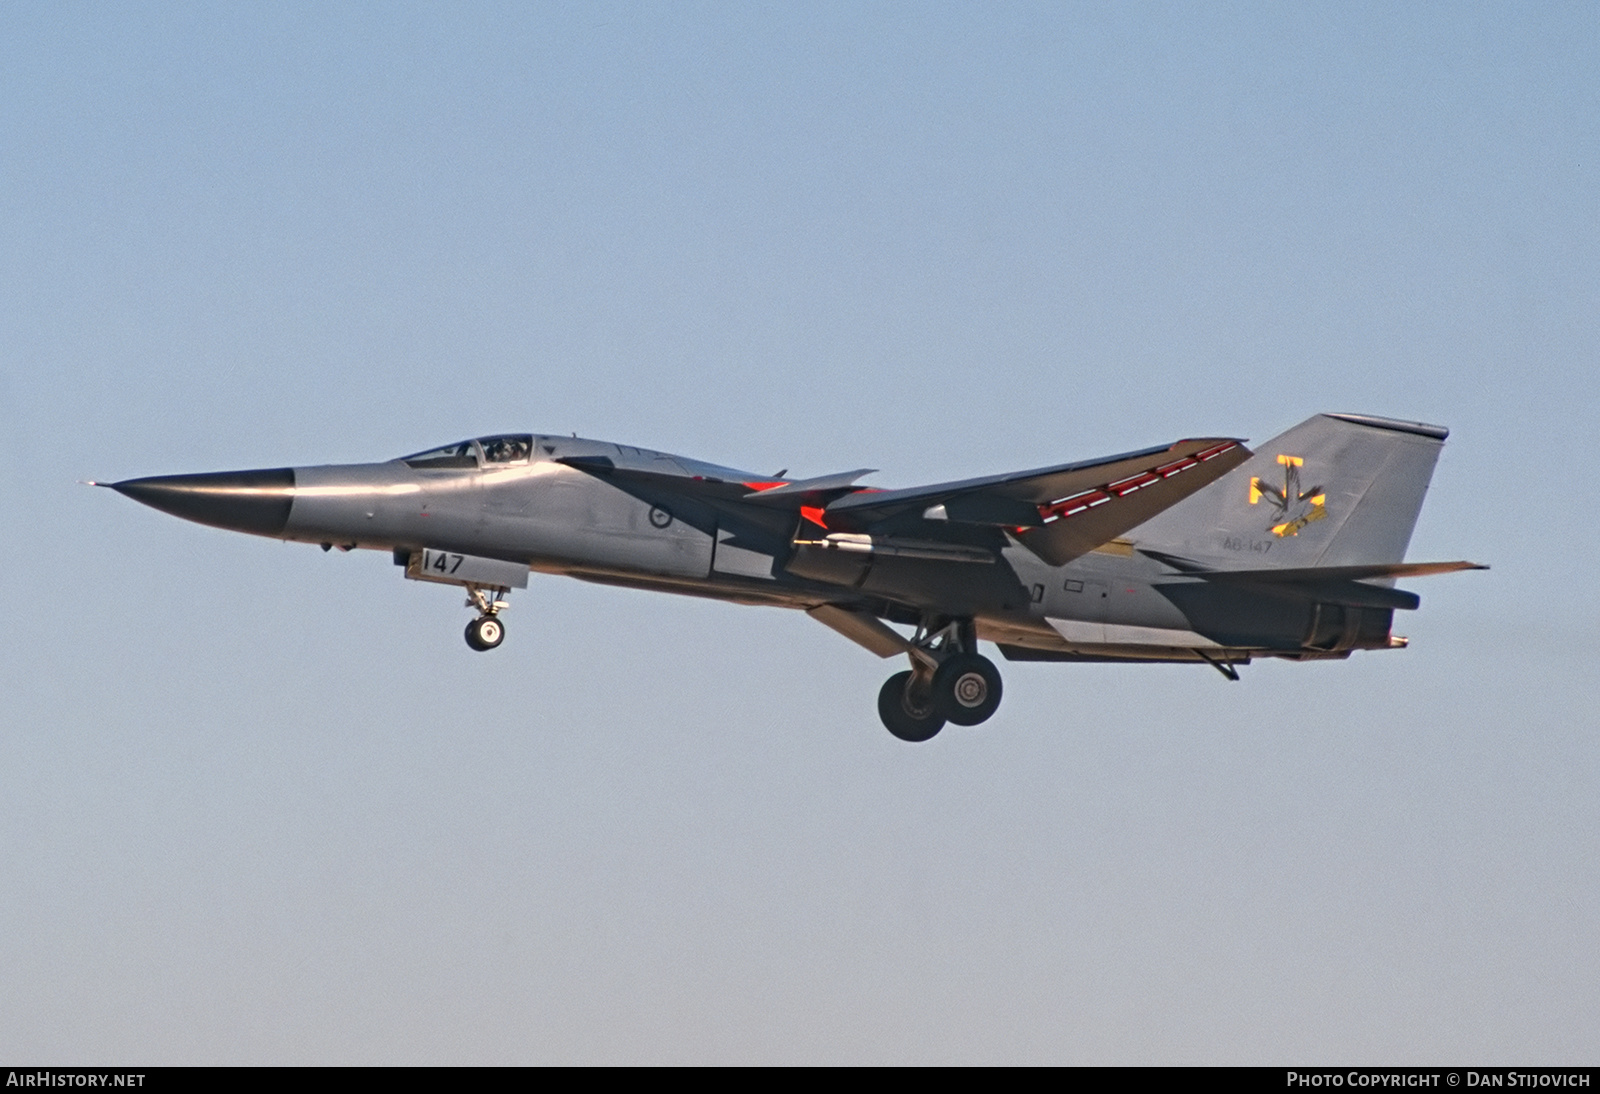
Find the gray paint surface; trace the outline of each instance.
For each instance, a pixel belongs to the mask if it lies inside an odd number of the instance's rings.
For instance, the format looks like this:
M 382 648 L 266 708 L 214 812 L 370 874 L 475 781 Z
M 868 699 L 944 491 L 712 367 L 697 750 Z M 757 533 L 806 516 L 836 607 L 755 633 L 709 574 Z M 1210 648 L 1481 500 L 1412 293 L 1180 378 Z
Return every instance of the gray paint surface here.
M 880 626 L 851 622 L 875 617 L 918 627 L 913 643 L 955 624 L 1011 646 L 1120 659 L 1244 663 L 1262 655 L 1302 660 L 1391 647 L 1391 612 L 1417 607 L 1415 594 L 1393 592 L 1381 567 L 1401 563 L 1446 431 L 1369 416 L 1318 416 L 1275 438 L 1255 456 L 1230 440 L 1187 441 L 1098 460 L 908 489 L 882 490 L 859 485 L 856 475 L 791 482 L 608 442 L 526 435 L 515 461 L 492 459 L 501 442 L 491 437 L 434 450 L 474 454 L 295 469 L 282 538 L 391 552 L 398 558 L 451 558 L 451 565 L 406 574 L 471 587 L 526 587 L 525 572 L 502 580 L 505 565 L 600 576 L 614 583 L 742 602 L 754 580 L 766 602 L 802 608 L 878 655 L 894 647 Z M 217 495 L 218 475 L 179 476 L 112 484 L 131 497 L 190 519 L 259 534 L 268 523 L 249 509 L 251 492 Z M 1376 567 L 1377 587 L 1322 563 Z M 255 503 L 275 515 L 281 512 L 283 488 L 275 486 Z M 956 650 L 927 646 L 920 664 L 935 666 Z M 238 472 L 233 478 L 250 483 L 277 472 Z

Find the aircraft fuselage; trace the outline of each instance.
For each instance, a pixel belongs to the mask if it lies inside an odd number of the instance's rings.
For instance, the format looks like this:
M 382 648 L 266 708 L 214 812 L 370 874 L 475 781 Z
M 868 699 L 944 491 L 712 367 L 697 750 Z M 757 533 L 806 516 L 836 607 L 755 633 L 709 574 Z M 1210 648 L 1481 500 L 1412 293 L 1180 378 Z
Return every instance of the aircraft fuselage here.
M 1443 430 L 1383 420 L 1330 415 L 1296 427 L 1315 445 L 1334 448 L 1341 464 L 1315 468 L 1336 487 L 1299 490 L 1305 455 L 1282 456 L 1286 489 L 1244 472 L 1264 463 L 1235 441 L 1190 441 L 1098 461 L 904 491 L 874 491 L 852 485 L 861 473 L 792 482 L 606 441 L 524 434 L 482 438 L 392 461 L 127 480 L 112 487 L 155 508 L 202 523 L 321 547 L 389 551 L 410 577 L 465 586 L 481 611 L 466 637 L 477 650 L 500 644 L 502 597 L 536 571 L 643 589 L 802 609 L 880 656 L 907 654 L 913 669 L 887 684 L 879 710 L 897 736 L 925 740 L 948 718 L 968 725 L 988 717 L 999 698 L 999 675 L 974 649 L 979 638 L 997 643 L 1007 659 L 1204 662 L 1231 676 L 1254 656 L 1320 658 L 1404 644 L 1389 634 L 1394 609 L 1416 607 L 1416 597 L 1393 589 L 1390 575 L 1468 566 L 1437 563 L 1429 570 L 1387 559 L 1328 567 L 1377 538 L 1384 553 L 1397 554 L 1385 524 L 1351 517 L 1371 491 L 1390 510 L 1406 504 L 1419 473 L 1411 467 L 1383 492 L 1364 479 L 1337 493 L 1341 466 L 1366 476 L 1358 457 L 1377 443 L 1425 465 L 1423 488 Z M 939 688 L 971 699 L 967 706 L 928 699 Z M 1414 457 L 1401 450 L 1419 436 L 1433 449 Z M 885 622 L 916 628 L 909 639 Z

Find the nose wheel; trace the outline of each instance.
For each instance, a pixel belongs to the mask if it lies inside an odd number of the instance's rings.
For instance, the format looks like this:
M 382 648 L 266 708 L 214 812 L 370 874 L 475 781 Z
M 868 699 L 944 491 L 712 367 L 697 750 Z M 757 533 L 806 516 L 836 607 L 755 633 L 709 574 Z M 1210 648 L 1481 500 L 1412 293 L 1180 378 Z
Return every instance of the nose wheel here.
M 509 590 L 501 587 L 486 588 L 469 584 L 467 606 L 476 608 L 481 614 L 468 624 L 465 631 L 465 641 L 473 651 L 484 652 L 494 649 L 503 642 L 505 635 L 504 625 L 498 618 L 498 612 L 507 606 L 507 601 L 499 598 Z
M 504 625 L 494 616 L 489 615 L 476 618 L 467 625 L 465 633 L 466 642 L 474 651 L 484 652 L 495 648 L 500 645 L 504 638 L 505 632 Z

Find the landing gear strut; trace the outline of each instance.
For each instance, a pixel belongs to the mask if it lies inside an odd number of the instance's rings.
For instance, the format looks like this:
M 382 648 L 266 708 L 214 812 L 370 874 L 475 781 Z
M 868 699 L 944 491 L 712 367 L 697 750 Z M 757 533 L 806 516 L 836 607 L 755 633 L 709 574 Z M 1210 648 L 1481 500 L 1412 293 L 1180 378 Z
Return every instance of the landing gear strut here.
M 1002 681 L 995 665 L 976 651 L 976 628 L 970 620 L 945 623 L 937 628 L 924 624 L 912 640 L 911 669 L 892 676 L 881 689 L 878 703 L 880 718 L 893 736 L 911 743 L 932 739 L 947 722 L 963 726 L 976 726 L 995 714 L 1002 696 Z
M 481 613 L 466 626 L 465 639 L 468 646 L 475 651 L 484 652 L 498 647 L 505 638 L 505 627 L 498 617 L 498 612 L 508 606 L 508 602 L 501 598 L 510 591 L 505 587 L 468 584 L 466 606 L 476 608 Z

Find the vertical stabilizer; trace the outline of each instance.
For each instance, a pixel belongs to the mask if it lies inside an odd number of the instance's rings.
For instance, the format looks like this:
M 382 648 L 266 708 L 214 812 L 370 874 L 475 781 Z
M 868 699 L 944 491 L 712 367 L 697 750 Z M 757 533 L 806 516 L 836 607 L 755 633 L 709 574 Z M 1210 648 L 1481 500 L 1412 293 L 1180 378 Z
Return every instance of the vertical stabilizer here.
M 1323 413 L 1260 445 L 1251 459 L 1196 494 L 1135 529 L 1129 536 L 1138 545 L 1204 561 L 1221 568 L 1308 567 L 1401 562 L 1404 558 L 1447 428 L 1361 415 Z

